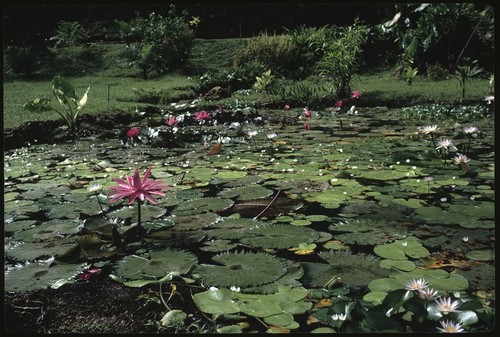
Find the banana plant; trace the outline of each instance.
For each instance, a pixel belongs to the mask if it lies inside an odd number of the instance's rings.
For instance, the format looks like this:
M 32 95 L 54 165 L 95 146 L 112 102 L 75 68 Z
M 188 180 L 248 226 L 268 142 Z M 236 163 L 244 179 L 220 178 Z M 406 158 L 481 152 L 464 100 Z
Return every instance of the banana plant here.
M 36 98 L 31 101 L 24 104 L 23 108 L 28 111 L 33 112 L 39 112 L 54 111 L 61 116 L 71 131 L 75 131 L 76 127 L 76 122 L 78 115 L 87 103 L 90 85 L 86 90 L 83 96 L 80 99 L 76 94 L 73 85 L 66 79 L 60 76 L 55 76 L 52 81 L 52 91 L 60 105 L 60 108 L 53 107 L 49 98 Z

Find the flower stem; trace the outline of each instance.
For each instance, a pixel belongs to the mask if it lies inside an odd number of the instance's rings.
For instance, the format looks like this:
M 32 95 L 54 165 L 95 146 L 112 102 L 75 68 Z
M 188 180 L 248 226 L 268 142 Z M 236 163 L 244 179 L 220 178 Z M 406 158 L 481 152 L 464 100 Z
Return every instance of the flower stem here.
M 140 199 L 136 199 L 138 200 L 138 212 L 137 229 L 137 237 L 139 238 L 141 235 L 142 230 L 141 229 L 141 203 Z
M 101 210 L 101 212 L 105 212 L 104 211 L 102 207 L 101 203 L 99 199 L 97 191 L 95 193 L 96 199 Z

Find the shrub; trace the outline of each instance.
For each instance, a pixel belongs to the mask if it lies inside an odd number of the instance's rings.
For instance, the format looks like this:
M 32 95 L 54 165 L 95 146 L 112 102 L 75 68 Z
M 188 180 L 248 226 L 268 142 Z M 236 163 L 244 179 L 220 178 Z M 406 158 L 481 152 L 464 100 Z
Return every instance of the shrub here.
M 287 66 L 286 73 L 290 78 L 297 79 L 303 79 L 308 77 L 315 68 L 320 59 L 322 58 L 325 52 L 325 47 L 334 37 L 336 27 L 326 26 L 320 28 L 312 27 L 300 26 L 291 30 L 287 30 L 287 36 L 292 45 L 292 49 L 286 64 Z
M 448 74 L 448 73 L 447 69 L 443 68 L 439 63 L 435 63 L 437 64 L 427 65 L 427 67 L 426 74 L 429 79 L 435 81 L 442 80 L 446 78 Z
M 35 53 L 32 47 L 10 47 L 5 51 L 4 56 L 4 72 L 12 72 L 15 74 L 20 74 L 30 77 L 40 66 L 40 60 L 39 56 Z
M 128 64 L 131 66 L 138 66 L 141 71 L 142 77 L 146 79 L 152 74 L 161 75 L 176 67 L 182 66 L 187 59 L 190 53 L 194 39 L 194 34 L 187 21 L 187 12 L 183 11 L 179 16 L 176 12 L 175 6 L 171 5 L 167 16 L 163 17 L 161 14 L 151 13 L 147 19 L 135 18 L 129 23 L 121 21 L 115 21 L 116 25 L 111 36 L 118 36 L 125 42 L 130 50 L 128 54 Z M 136 44 L 131 43 L 134 41 L 141 41 Z
M 328 43 L 325 47 L 325 53 L 318 64 L 318 68 L 320 75 L 325 76 L 332 80 L 332 84 L 336 95 L 340 98 L 347 97 L 351 94 L 350 81 L 358 66 L 360 56 L 362 52 L 362 46 L 366 39 L 368 31 L 366 27 L 355 22 L 352 26 L 344 27 L 338 31 L 337 37 Z
M 56 42 L 54 47 L 76 46 L 87 39 L 87 34 L 85 30 L 81 24 L 76 21 L 72 22 L 64 21 L 60 21 L 57 30 L 57 35 L 49 39 L 57 41 Z
M 275 73 L 279 75 L 286 75 L 290 63 L 292 52 L 292 44 L 286 35 L 268 35 L 266 32 L 250 40 L 250 41 L 246 47 L 241 49 L 234 57 L 234 67 L 237 69 L 250 62 L 257 62 L 264 65 L 266 69 L 270 69 Z
M 316 81 L 306 80 L 289 83 L 288 81 L 277 81 L 269 91 L 269 93 L 278 97 L 280 101 L 288 102 L 295 105 L 304 105 L 309 107 L 314 106 L 319 106 L 329 94 L 329 90 L 325 86 L 321 85 Z

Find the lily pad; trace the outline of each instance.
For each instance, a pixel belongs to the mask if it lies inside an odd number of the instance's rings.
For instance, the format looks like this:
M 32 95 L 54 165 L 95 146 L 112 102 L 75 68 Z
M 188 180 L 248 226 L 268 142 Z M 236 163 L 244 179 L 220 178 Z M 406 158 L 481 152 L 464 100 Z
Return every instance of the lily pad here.
M 216 197 L 208 197 L 206 198 L 202 198 L 186 201 L 178 205 L 172 212 L 173 215 L 190 215 L 203 213 L 208 212 L 218 212 L 229 209 L 234 203 L 231 199 Z
M 198 274 L 203 279 L 203 283 L 209 286 L 226 287 L 236 286 L 242 288 L 261 285 L 275 281 L 280 277 L 286 273 L 286 265 L 282 260 L 265 253 L 258 253 L 240 252 L 232 253 L 229 252 L 225 253 L 220 253 L 211 259 L 220 265 L 216 265 L 202 264 L 195 267 L 194 273 Z
M 428 256 L 431 253 L 424 247 L 423 247 L 419 240 L 414 237 L 410 236 L 402 240 L 396 240 L 395 242 L 386 244 L 379 245 L 374 248 L 374 253 L 384 258 L 395 260 L 406 260 L 408 257 L 416 259 Z
M 168 248 L 160 251 L 150 251 L 150 258 L 134 255 L 129 255 L 118 261 L 114 269 L 117 276 L 124 279 L 130 279 L 134 280 L 145 279 L 158 279 L 163 277 L 170 273 L 187 274 L 196 263 L 197 261 L 197 257 L 189 252 L 181 250 L 172 250 Z
M 236 188 L 224 189 L 218 193 L 218 196 L 232 199 L 241 200 L 248 200 L 264 198 L 268 197 L 273 194 L 273 191 L 264 187 L 260 185 L 248 185 L 250 186 L 234 187 Z
M 245 232 L 245 236 L 239 241 L 250 246 L 267 248 L 284 249 L 295 247 L 302 243 L 312 243 L 320 238 L 320 234 L 315 230 L 307 227 L 303 227 L 281 224 L 272 225 L 256 226 L 249 229 Z
M 81 272 L 84 268 L 84 265 L 78 264 L 59 264 L 48 266 L 46 264 L 34 263 L 28 263 L 27 265 L 5 271 L 5 290 L 8 291 L 22 292 L 40 289 L 44 289 L 51 286 L 59 280 L 63 280 L 67 282 L 72 282 L 75 276 Z

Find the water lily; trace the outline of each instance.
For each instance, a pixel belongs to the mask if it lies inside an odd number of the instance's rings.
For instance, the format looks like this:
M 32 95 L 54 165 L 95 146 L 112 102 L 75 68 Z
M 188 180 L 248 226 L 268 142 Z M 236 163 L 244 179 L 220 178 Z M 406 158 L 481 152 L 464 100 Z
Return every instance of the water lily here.
M 304 111 L 304 116 L 307 117 L 311 117 L 312 115 L 312 110 L 308 109 L 307 107 Z
M 456 300 L 452 302 L 450 297 L 442 297 L 444 298 L 439 298 L 435 300 L 436 306 L 435 304 L 436 309 L 440 311 L 445 315 L 446 315 L 451 312 L 456 312 L 460 304 L 460 302 Z
M 436 132 L 439 128 L 438 125 L 426 125 L 428 126 L 420 127 L 419 128 L 419 132 L 425 134 L 432 134 Z
M 267 133 L 267 138 L 271 140 L 277 137 L 277 134 L 275 133 L 269 133 L 268 135 Z
M 284 109 L 286 110 L 290 110 L 291 106 L 289 104 L 285 104 Z
M 347 115 L 358 115 L 358 111 L 356 109 L 355 111 L 355 106 L 353 105 L 354 106 L 350 106 L 352 107 L 348 110 Z
M 351 98 L 355 99 L 359 99 L 361 96 L 361 92 L 357 90 L 354 90 L 352 93 Z
M 472 135 L 476 134 L 479 130 L 477 127 L 473 126 L 467 126 L 469 127 L 464 127 L 464 130 L 463 128 L 464 133 L 468 134 L 472 134 Z
M 148 168 L 144 175 L 142 181 L 137 166 L 133 175 L 134 176 L 125 176 L 125 180 L 114 178 L 114 179 L 118 184 L 118 186 L 113 186 L 107 187 L 113 191 L 109 194 L 114 197 L 110 201 L 111 204 L 121 199 L 128 197 L 128 204 L 132 204 L 137 198 L 138 208 L 138 212 L 137 235 L 139 236 L 141 232 L 141 203 L 144 201 L 148 201 L 154 204 L 158 204 L 158 201 L 152 196 L 165 196 L 165 193 L 161 191 L 169 187 L 164 184 L 162 180 L 155 181 L 155 180 L 149 178 L 152 169 Z
M 464 133 L 468 135 L 469 136 L 468 147 L 467 145 L 467 150 L 470 151 L 471 147 L 472 138 L 473 138 L 477 137 L 477 133 L 479 130 L 477 127 L 473 126 L 468 126 L 463 129 Z
M 429 287 L 429 286 L 426 280 L 422 279 L 413 279 L 406 283 L 405 288 L 408 290 L 413 291 L 417 291 L 422 290 Z
M 420 127 L 418 128 L 418 132 L 421 133 L 426 134 L 430 134 L 431 136 L 431 140 L 433 144 L 434 147 L 436 147 L 435 138 L 434 140 L 434 135 L 439 128 L 438 125 L 426 125 L 428 126 Z
M 438 293 L 438 292 L 434 290 L 431 288 L 426 288 L 424 289 L 419 289 L 418 292 L 419 297 L 425 300 L 431 300 L 436 298 Z
M 304 124 L 304 129 L 306 130 L 310 130 L 310 125 L 308 124 Z
M 159 131 L 153 128 L 148 128 L 148 138 L 154 138 L 158 137 L 159 133 Z
M 167 125 L 171 127 L 175 126 L 179 122 L 175 117 L 171 116 L 169 116 L 165 121 Z
M 101 190 L 102 188 L 102 184 L 93 184 L 89 186 L 88 185 L 87 190 L 90 192 L 97 192 Z
M 206 121 L 212 119 L 212 117 L 211 113 L 204 110 L 193 113 L 195 114 L 194 115 L 194 119 L 202 124 Z
M 337 102 L 336 100 L 335 107 L 336 107 L 340 109 L 340 107 L 341 109 L 343 105 L 343 101 L 342 100 L 338 100 Z
M 485 96 L 484 99 L 488 105 L 493 103 L 491 102 L 494 102 L 495 98 L 494 100 L 494 95 L 487 95 L 489 96 Z
M 453 144 L 452 140 L 448 139 L 442 139 L 438 141 L 438 147 L 437 145 L 436 149 L 442 149 L 440 148 L 447 149 L 453 145 Z
M 441 328 L 438 327 L 437 329 L 442 332 L 445 333 L 458 333 L 464 331 L 460 323 L 456 323 L 450 320 L 441 320 L 443 321 L 439 321 L 441 325 Z
M 455 164 L 460 166 L 465 174 L 471 174 L 472 172 L 472 170 L 469 164 L 470 160 L 466 155 L 458 153 L 453 159 L 454 159 Z
M 127 137 L 132 138 L 137 138 L 140 134 L 140 128 L 136 127 L 131 127 L 127 132 Z
M 466 155 L 458 153 L 454 158 L 454 160 L 455 164 L 459 165 L 466 164 L 466 163 L 470 162 L 470 160 Z
M 337 321 L 345 321 L 347 317 L 347 315 L 345 314 L 334 314 L 331 316 L 332 320 Z

